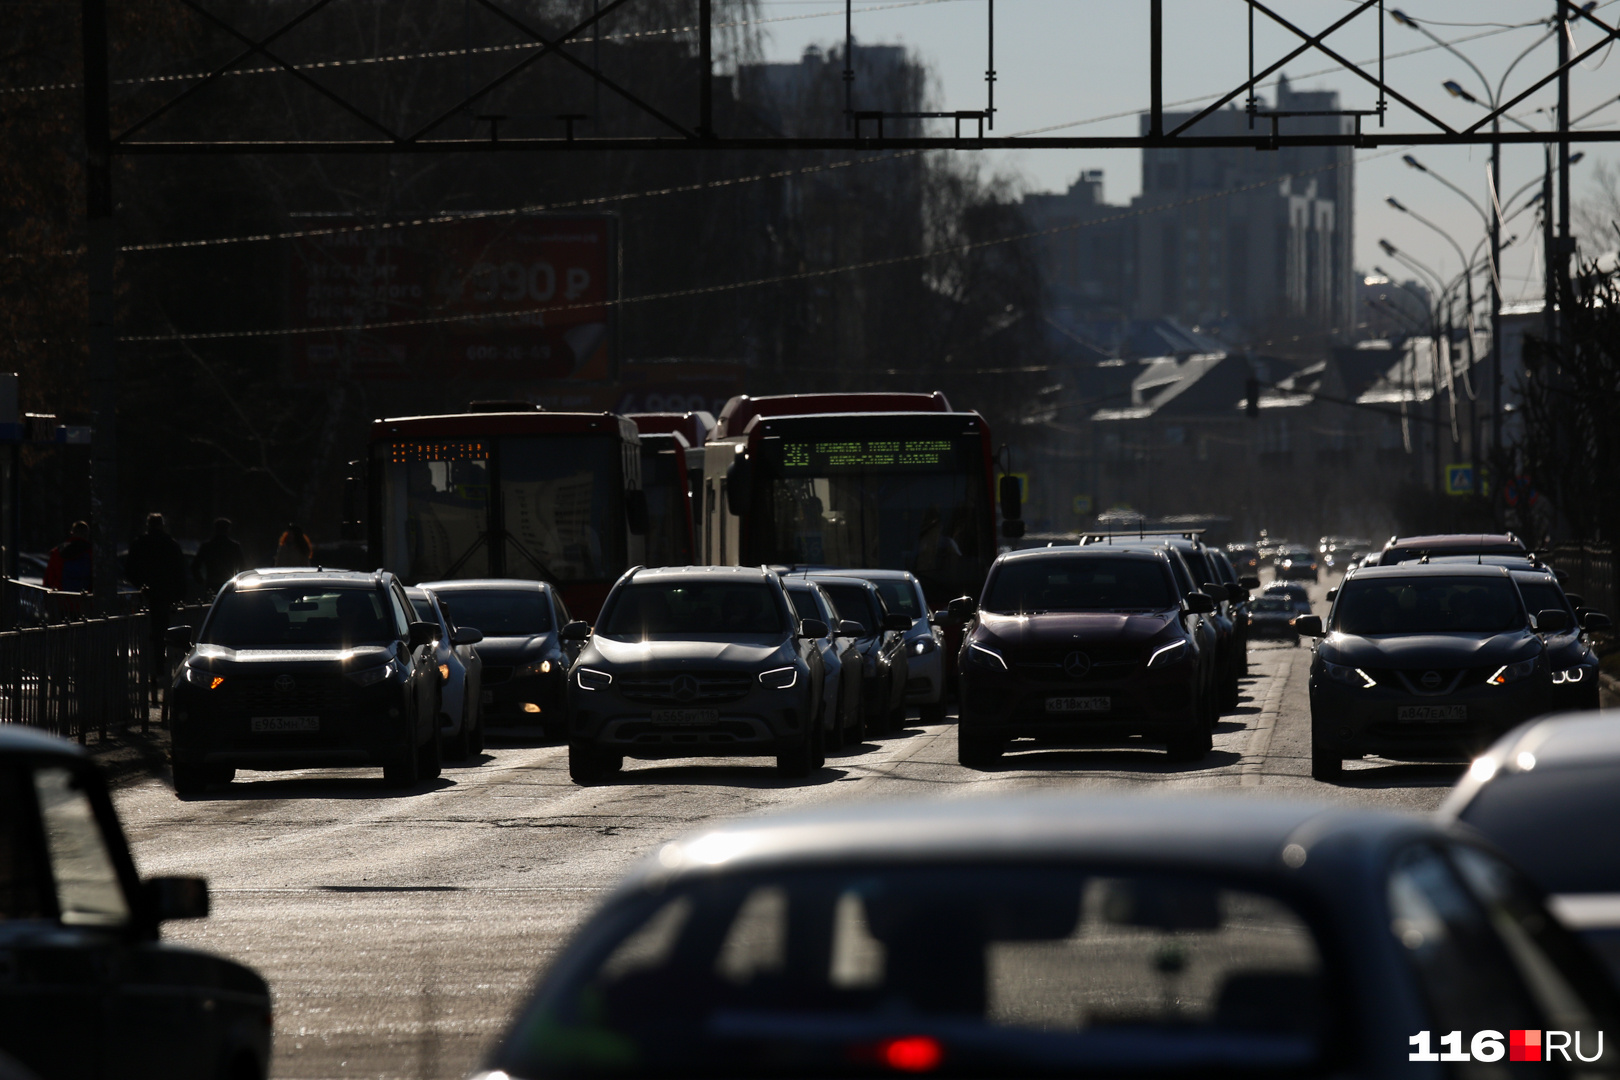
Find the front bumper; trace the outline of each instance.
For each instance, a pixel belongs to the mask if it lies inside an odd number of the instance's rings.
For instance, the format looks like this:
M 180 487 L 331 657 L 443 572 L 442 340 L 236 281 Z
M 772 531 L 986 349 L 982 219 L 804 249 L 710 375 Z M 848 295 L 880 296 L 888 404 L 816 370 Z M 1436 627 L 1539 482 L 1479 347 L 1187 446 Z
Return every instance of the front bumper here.
M 1037 679 L 1015 672 L 993 674 L 977 663 L 962 669 L 959 729 L 964 733 L 1006 739 L 1023 737 L 1060 742 L 1106 741 L 1136 736 L 1158 741 L 1185 734 L 1189 724 L 1200 722 L 1197 706 L 1198 666 L 1195 658 L 1190 656 L 1176 663 L 1153 669 L 1140 669 L 1122 678 L 1105 680 Z M 1057 699 L 1091 699 L 1106 698 L 1106 710 L 1049 712 L 1048 702 Z
M 1313 673 L 1310 685 L 1313 746 L 1349 759 L 1369 754 L 1398 759 L 1436 757 L 1469 757 L 1479 753 L 1516 725 L 1555 708 L 1548 679 L 1540 675 L 1502 686 L 1477 685 L 1446 694 L 1422 695 L 1382 684 L 1368 688 L 1351 687 Z M 1459 707 L 1467 711 L 1463 719 L 1430 720 L 1400 719 L 1400 708 L 1411 707 Z
M 242 682 L 215 692 L 189 685 L 181 678 L 173 687 L 171 754 L 176 763 L 274 770 L 326 767 L 371 767 L 384 765 L 404 752 L 408 739 L 404 688 L 390 681 L 367 689 L 344 685 L 341 676 L 329 679 L 301 678 L 300 690 L 284 699 L 264 693 L 240 693 Z M 276 718 L 281 724 L 314 722 L 313 730 L 255 730 L 255 719 Z
M 492 669 L 486 667 L 480 695 L 484 728 L 552 728 L 563 723 L 566 712 L 566 692 L 567 669 L 565 664 L 556 664 L 551 672 L 517 678 L 501 677 L 502 668 L 493 669 L 497 681 L 490 682 Z
M 737 699 L 687 708 L 676 702 L 633 701 L 613 688 L 591 691 L 570 687 L 570 743 L 588 745 L 606 753 L 642 759 L 658 759 L 721 756 L 775 756 L 803 746 L 818 718 L 812 715 L 804 679 L 796 689 L 785 691 L 757 689 Z
M 944 677 L 943 650 L 936 648 L 930 652 L 919 654 L 911 651 L 908 643 L 905 701 L 914 704 L 934 704 L 943 700 Z

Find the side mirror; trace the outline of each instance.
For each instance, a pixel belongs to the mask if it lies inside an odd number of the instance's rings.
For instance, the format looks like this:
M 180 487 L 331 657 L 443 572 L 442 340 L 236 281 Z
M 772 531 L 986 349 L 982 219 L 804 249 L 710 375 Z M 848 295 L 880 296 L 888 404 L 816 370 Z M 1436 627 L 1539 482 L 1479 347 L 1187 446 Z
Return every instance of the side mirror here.
M 974 617 L 977 612 L 976 600 L 970 596 L 962 596 L 950 601 L 945 614 L 951 619 L 964 622 Z
M 1256 590 L 1260 588 L 1260 581 L 1258 577 L 1253 575 L 1240 577 L 1240 583 L 1245 589 Z
M 1326 597 L 1327 601 L 1331 603 L 1335 600 L 1340 590 L 1336 587 L 1327 591 Z
M 141 888 L 147 911 L 152 919 L 157 922 L 184 919 L 206 918 L 210 912 L 209 890 L 205 879 L 196 877 L 154 877 L 143 882 Z
M 1228 591 L 1224 586 L 1213 583 L 1204 583 L 1201 587 L 1203 592 L 1212 597 L 1217 603 L 1229 601 L 1230 597 Z
M 1184 605 L 1189 614 L 1208 614 L 1213 613 L 1216 607 L 1216 603 L 1213 597 L 1206 593 L 1195 591 L 1187 593 L 1184 598 Z
M 1321 616 L 1317 615 L 1302 615 L 1296 617 L 1293 622 L 1294 629 L 1302 636 L 1319 637 L 1326 636 Z
M 1004 539 L 1020 539 L 1026 534 L 1026 525 L 1024 521 L 1017 519 L 1008 519 L 1002 521 L 1001 532 Z
M 589 624 L 581 620 L 574 620 L 566 624 L 561 631 L 561 640 L 568 642 L 584 642 L 590 637 L 591 629 Z
M 998 497 L 1004 523 L 1021 518 L 1022 487 L 1017 476 L 1003 475 L 998 483 Z
M 909 631 L 913 625 L 913 620 L 905 614 L 897 612 L 891 612 L 884 617 L 882 626 L 885 631 L 904 633 Z
M 824 621 L 817 619 L 805 619 L 799 625 L 798 634 L 799 638 L 817 639 L 829 636 L 830 630 L 828 626 Z
M 865 626 L 861 622 L 850 620 L 841 620 L 837 625 L 837 631 L 839 636 L 860 638 L 868 635 Z
M 727 468 L 725 478 L 728 509 L 733 516 L 742 517 L 750 512 L 752 494 L 752 463 L 744 456 L 738 455 Z
M 1613 623 L 1611 617 L 1603 612 L 1588 610 L 1582 614 L 1581 623 L 1582 629 L 1589 632 L 1613 632 Z
M 639 489 L 625 491 L 625 508 L 627 525 L 631 533 L 644 536 L 649 532 L 650 522 L 646 491 Z
M 425 622 L 412 622 L 409 626 L 409 646 L 413 650 L 424 645 L 430 644 L 437 640 L 440 628 L 437 623 Z
M 1535 629 L 1541 633 L 1559 633 L 1570 629 L 1573 624 L 1568 612 L 1561 609 L 1545 609 L 1535 613 Z
M 165 642 L 170 645 L 189 647 L 194 643 L 194 628 L 189 625 L 176 625 L 167 628 L 165 632 Z
M 452 632 L 451 644 L 458 646 L 474 645 L 483 641 L 483 636 L 480 630 L 470 627 L 458 627 Z

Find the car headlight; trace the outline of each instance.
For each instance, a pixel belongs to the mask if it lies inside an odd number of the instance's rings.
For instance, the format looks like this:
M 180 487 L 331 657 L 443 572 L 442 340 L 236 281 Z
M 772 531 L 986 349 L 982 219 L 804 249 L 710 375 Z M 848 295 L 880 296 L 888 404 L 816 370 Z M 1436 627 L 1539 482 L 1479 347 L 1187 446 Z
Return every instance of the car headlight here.
M 360 687 L 369 687 L 384 681 L 394 671 L 394 663 L 391 659 L 389 662 L 379 666 L 359 670 L 346 673 L 345 677 L 350 681 Z
M 921 638 L 912 644 L 912 653 L 915 655 L 924 655 L 937 651 L 938 645 L 934 638 L 931 636 Z
M 1377 685 L 1376 681 L 1364 670 L 1356 667 L 1336 664 L 1323 660 L 1323 671 L 1329 678 L 1349 686 L 1360 688 L 1370 688 Z
M 1486 681 L 1490 685 L 1503 685 L 1530 677 L 1536 669 L 1536 658 L 1502 666 Z
M 552 660 L 548 659 L 544 659 L 519 666 L 513 673 L 512 678 L 519 678 L 550 674 L 553 668 Z
M 995 650 L 970 640 L 968 648 L 968 657 L 986 665 L 998 668 L 1002 671 L 1010 670 L 1008 665 L 1000 653 Z
M 1165 666 L 1179 661 L 1186 655 L 1187 645 L 1186 641 L 1179 640 L 1161 647 L 1152 653 L 1147 664 L 1148 669 L 1158 666 Z
M 1579 666 L 1554 672 L 1552 678 L 1554 684 L 1568 684 L 1581 683 L 1587 674 L 1586 668 Z
M 188 665 L 185 669 L 185 679 L 190 683 L 210 690 L 220 688 L 225 681 L 224 677 L 207 669 Z
M 609 673 L 593 669 L 581 667 L 576 670 L 575 677 L 576 684 L 583 690 L 594 691 L 604 690 L 610 686 L 614 677 Z
M 787 666 L 761 672 L 758 676 L 759 681 L 765 689 L 782 690 L 790 689 L 796 684 L 799 674 L 796 667 Z

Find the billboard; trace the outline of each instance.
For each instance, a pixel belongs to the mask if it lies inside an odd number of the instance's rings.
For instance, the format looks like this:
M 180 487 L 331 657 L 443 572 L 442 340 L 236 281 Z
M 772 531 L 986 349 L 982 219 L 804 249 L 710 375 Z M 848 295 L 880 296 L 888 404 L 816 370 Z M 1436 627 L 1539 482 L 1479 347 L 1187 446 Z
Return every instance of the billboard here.
M 610 215 L 524 215 L 482 218 L 404 229 L 367 230 L 301 238 L 294 246 L 288 265 L 288 327 L 321 331 L 290 336 L 289 366 L 294 380 L 318 380 L 339 375 L 365 379 L 458 377 L 476 380 L 562 380 L 603 383 L 615 377 L 615 323 L 618 255 L 617 220 Z

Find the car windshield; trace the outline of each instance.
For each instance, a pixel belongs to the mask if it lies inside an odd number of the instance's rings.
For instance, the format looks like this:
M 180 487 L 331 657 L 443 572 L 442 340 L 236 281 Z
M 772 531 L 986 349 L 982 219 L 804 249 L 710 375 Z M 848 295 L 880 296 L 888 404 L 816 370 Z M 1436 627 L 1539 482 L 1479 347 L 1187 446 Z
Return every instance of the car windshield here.
M 630 585 L 616 591 L 596 630 L 599 635 L 628 640 L 651 640 L 685 638 L 732 637 L 739 635 L 779 635 L 788 631 L 784 616 L 770 587 L 758 581 L 679 581 Z
M 873 582 L 889 611 L 902 613 L 914 620 L 921 617 L 925 614 L 915 586 L 911 582 L 901 579 L 880 579 Z
M 808 619 L 820 620 L 821 616 L 811 592 L 807 589 L 795 589 L 789 588 L 787 592 L 796 614 L 801 620 Z
M 1333 612 L 1335 630 L 1348 634 L 1373 635 L 1436 633 L 1497 633 L 1525 627 L 1525 616 L 1513 585 L 1506 579 L 1426 577 L 1413 577 L 1352 580 L 1343 586 Z
M 987 588 L 982 609 L 997 614 L 1021 614 L 1056 611 L 1162 610 L 1178 606 L 1171 584 L 1157 559 L 1098 556 L 1029 559 L 1005 562 L 996 570 Z
M 869 592 L 861 585 L 821 581 L 821 587 L 833 603 L 840 619 L 851 620 L 863 624 L 869 633 L 878 629 L 879 619 Z
M 291 586 L 284 587 L 266 586 L 228 591 L 218 599 L 198 642 L 236 649 L 302 647 L 332 647 L 391 641 L 399 636 L 382 592 L 369 586 L 350 588 Z
M 538 588 L 526 587 L 509 589 L 452 589 L 440 594 L 441 603 L 445 606 L 447 615 L 456 626 L 478 629 L 484 637 L 525 637 L 547 633 L 554 629 L 550 611 L 544 593 Z
M 1483 832 L 1548 893 L 1620 893 L 1620 861 L 1597 854 L 1612 851 L 1615 828 L 1620 822 L 1620 788 L 1609 765 L 1594 762 L 1591 766 L 1542 769 L 1498 774 L 1497 778 L 1483 785 L 1457 816 Z
M 1260 613 L 1273 612 L 1292 613 L 1293 607 L 1286 598 L 1271 596 L 1260 598 L 1255 602 L 1253 610 Z
M 1517 584 L 1527 610 L 1532 614 L 1548 609 L 1570 612 L 1562 588 L 1551 582 L 1527 582 L 1520 580 Z
M 515 1075 L 602 1075 L 633 1061 L 640 1075 L 844 1075 L 946 1068 L 955 1074 L 1048 1075 L 1200 1072 L 1242 1064 L 1245 1073 L 1308 1068 L 1319 1058 L 1332 996 L 1313 930 L 1293 908 L 1272 896 L 1206 878 L 999 864 L 805 870 L 706 878 L 639 897 L 525 1011 L 494 1065 Z

